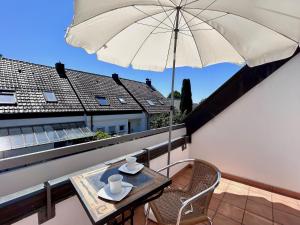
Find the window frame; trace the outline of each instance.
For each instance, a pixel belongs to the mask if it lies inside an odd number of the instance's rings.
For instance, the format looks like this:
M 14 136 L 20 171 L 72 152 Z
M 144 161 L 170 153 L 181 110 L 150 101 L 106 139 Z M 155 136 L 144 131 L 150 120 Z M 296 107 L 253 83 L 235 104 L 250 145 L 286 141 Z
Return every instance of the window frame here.
M 13 102 L 9 101 L 5 101 L 1 102 L 0 100 L 0 105 L 17 105 L 17 101 L 16 92 L 14 91 L 4 90 L 0 90 L 0 97 L 1 95 L 4 96 L 12 96 L 14 100 Z
M 121 104 L 127 104 L 127 100 L 126 102 L 125 98 L 121 97 L 118 97 L 118 101 L 119 100 Z
M 54 92 L 52 91 L 43 91 L 43 95 L 46 102 L 49 103 L 57 103 L 58 101 L 58 100 Z M 54 95 L 50 97 L 49 99 L 49 96 L 46 95 L 48 94 L 52 94 Z M 56 99 L 54 101 L 52 98 L 53 97 Z
M 146 100 L 149 105 L 151 106 L 155 106 L 156 105 L 154 101 L 149 99 Z
M 108 98 L 101 96 L 95 96 L 95 98 L 99 106 L 110 106 L 110 102 L 109 102 Z M 106 104 L 102 104 L 100 101 L 100 99 L 103 100 L 103 98 L 106 102 Z

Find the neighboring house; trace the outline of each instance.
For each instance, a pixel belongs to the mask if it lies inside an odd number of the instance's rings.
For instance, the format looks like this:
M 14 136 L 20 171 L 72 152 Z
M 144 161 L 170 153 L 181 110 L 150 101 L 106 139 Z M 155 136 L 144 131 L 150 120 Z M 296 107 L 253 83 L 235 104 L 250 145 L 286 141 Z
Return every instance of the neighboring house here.
M 55 68 L 2 58 L 0 62 L 0 158 L 38 151 L 66 145 L 79 142 L 94 135 L 85 125 L 83 116 L 84 110 L 66 78 L 58 75 Z
M 151 82 L 151 80 L 147 79 L 146 78 L 146 83 L 142 83 L 137 81 L 127 80 L 128 79 L 119 78 L 117 74 L 114 74 L 113 77 L 116 82 L 120 82 L 138 103 L 145 113 L 147 117 L 147 127 L 149 130 L 149 125 L 151 117 L 163 113 L 168 113 L 170 109 L 170 105 L 167 99 L 158 91 L 154 88 Z
M 78 143 L 94 136 L 93 131 L 101 130 L 113 135 L 119 135 L 146 130 L 148 126 L 149 115 L 168 111 L 167 100 L 157 91 L 151 85 L 149 80 L 145 83 L 121 79 L 115 74 L 110 77 L 66 69 L 62 63 L 58 63 L 53 67 L 46 66 L 9 59 L 1 58 L 0 63 L 0 158 L 19 154 L 20 152 L 27 153 Z
M 87 124 L 94 131 L 100 130 L 108 133 L 112 135 L 117 134 L 122 134 L 146 130 L 146 116 L 143 110 L 130 94 L 126 91 L 122 85 L 118 84 L 110 77 L 71 70 L 67 70 L 66 73 L 78 96 L 82 103 L 87 115 Z

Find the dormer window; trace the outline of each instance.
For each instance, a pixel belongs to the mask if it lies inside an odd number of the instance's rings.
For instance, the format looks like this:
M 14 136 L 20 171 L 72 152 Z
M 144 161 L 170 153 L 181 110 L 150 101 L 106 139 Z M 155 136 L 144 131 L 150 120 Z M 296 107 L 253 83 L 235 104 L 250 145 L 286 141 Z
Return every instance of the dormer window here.
M 97 97 L 95 97 L 98 102 L 100 106 L 109 106 L 110 105 L 108 101 L 105 97 L 95 96 Z
M 151 106 L 155 106 L 155 103 L 151 100 L 146 100 L 149 105 Z
M 17 104 L 16 95 L 17 94 L 13 91 L 0 91 L 0 105 L 13 105 Z
M 55 93 L 50 91 L 45 91 L 47 92 L 43 92 L 44 97 L 46 101 L 46 102 L 50 103 L 54 103 L 58 102 L 57 97 L 56 99 Z
M 120 97 L 121 98 L 118 98 L 121 103 L 123 104 L 127 104 L 126 100 L 125 99 Z

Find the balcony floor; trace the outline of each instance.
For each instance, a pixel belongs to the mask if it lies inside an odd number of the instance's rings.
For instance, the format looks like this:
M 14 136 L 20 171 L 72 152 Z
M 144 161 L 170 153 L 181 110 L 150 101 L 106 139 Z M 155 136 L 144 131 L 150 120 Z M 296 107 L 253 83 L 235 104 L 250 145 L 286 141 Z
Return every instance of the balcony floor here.
M 273 193 L 253 187 L 222 178 L 221 183 L 215 191 L 210 204 L 209 215 L 213 220 L 214 225 L 300 225 L 300 201 L 295 199 Z M 181 188 L 185 188 L 187 185 L 192 172 L 191 168 L 186 168 L 178 173 L 173 180 L 173 184 Z M 136 210 L 135 219 L 135 224 L 139 225 L 143 225 L 145 220 L 142 206 Z M 157 223 L 149 222 L 148 225 L 154 225 Z

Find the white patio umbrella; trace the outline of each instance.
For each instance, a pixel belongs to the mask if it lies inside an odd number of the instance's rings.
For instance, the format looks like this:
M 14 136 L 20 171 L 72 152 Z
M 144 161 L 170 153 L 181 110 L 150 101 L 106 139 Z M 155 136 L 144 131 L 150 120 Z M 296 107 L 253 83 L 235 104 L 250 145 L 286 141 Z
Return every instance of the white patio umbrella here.
M 75 0 L 75 13 L 73 21 L 66 34 L 66 40 L 70 45 L 83 48 L 90 54 L 97 54 L 98 59 L 125 67 L 131 66 L 136 69 L 156 71 L 162 71 L 167 68 L 173 68 L 172 77 L 171 105 L 174 105 L 174 86 L 175 68 L 186 66 L 200 68 L 209 65 L 222 62 L 230 62 L 240 64 L 247 63 L 250 67 L 281 59 L 291 56 L 298 47 L 300 38 L 300 0 L 294 0 Z M 169 134 L 168 163 L 170 163 L 171 138 L 173 110 L 170 110 L 170 130 Z

